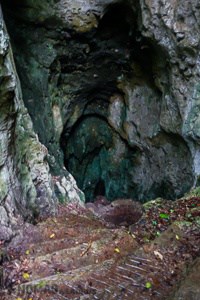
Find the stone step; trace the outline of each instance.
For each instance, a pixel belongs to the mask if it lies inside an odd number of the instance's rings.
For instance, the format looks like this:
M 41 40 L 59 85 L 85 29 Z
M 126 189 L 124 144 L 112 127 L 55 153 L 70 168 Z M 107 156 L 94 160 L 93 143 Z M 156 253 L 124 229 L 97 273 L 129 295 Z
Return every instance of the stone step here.
M 19 244 L 18 250 L 16 254 L 13 251 L 13 257 L 21 255 L 23 256 L 27 251 L 27 249 L 31 256 L 35 257 L 38 255 L 43 255 L 53 253 L 53 252 L 74 247 L 78 245 L 86 244 L 89 242 L 93 242 L 99 240 L 103 237 L 105 238 L 109 238 L 112 232 L 106 229 L 100 229 L 102 228 L 98 229 L 94 229 L 90 231 L 90 235 L 89 236 L 88 232 L 84 232 L 81 234 L 75 235 L 71 230 L 67 229 L 66 228 L 67 235 L 63 239 L 62 235 L 58 237 L 56 235 L 53 231 L 49 232 L 49 234 L 48 239 L 42 238 L 40 241 L 36 242 L 21 241 Z M 11 253 L 12 251 L 12 246 L 10 249 Z M 56 236 L 52 236 L 52 234 L 54 235 Z M 49 237 L 51 236 L 52 238 Z M 20 253 L 19 251 L 20 248 Z
M 19 254 L 23 255 L 23 254 L 28 248 L 32 249 L 34 245 L 34 250 L 40 249 L 42 244 L 45 243 L 51 245 L 53 241 L 65 240 L 70 242 L 79 239 L 81 243 L 88 239 L 87 238 L 91 232 L 95 231 L 101 235 L 101 230 L 106 231 L 105 225 L 97 220 L 80 217 L 80 222 L 77 227 L 76 223 L 77 217 L 76 215 L 70 215 L 70 216 L 59 218 L 50 218 L 44 222 L 40 223 L 36 226 L 30 225 L 32 224 L 27 224 L 19 236 L 16 237 L 9 246 L 10 251 L 12 248 L 13 256 L 15 253 L 18 257 Z M 27 238 L 23 237 L 29 237 Z
M 75 269 L 81 266 L 85 266 L 89 264 L 97 264 L 107 259 L 113 258 L 119 259 L 119 255 L 116 253 L 115 255 L 115 248 L 119 247 L 123 249 L 120 255 L 126 255 L 131 249 L 133 250 L 137 247 L 137 243 L 132 240 L 130 240 L 130 236 L 123 231 L 119 229 L 117 230 L 113 230 L 110 232 L 106 232 L 102 237 L 97 240 L 92 241 L 92 235 L 89 241 L 84 243 L 80 243 L 74 247 L 66 248 L 45 254 L 31 257 L 26 259 L 27 261 L 28 268 L 27 272 L 31 272 L 31 277 L 35 279 L 41 276 L 51 275 L 57 272 L 65 272 L 71 269 Z M 44 252 L 42 248 L 40 252 Z
M 100 300 L 150 300 L 171 299 L 167 296 L 175 294 L 174 289 L 182 279 L 188 267 L 200 252 L 200 230 L 198 221 L 193 223 L 177 221 L 166 227 L 164 222 L 165 229 L 153 240 L 147 240 L 137 239 L 137 234 L 141 232 L 146 235 L 145 228 L 153 230 L 151 217 L 131 227 L 131 235 L 125 228 L 109 226 L 95 218 L 85 215 L 66 214 L 68 215 L 55 218 L 50 218 L 36 225 L 26 225 L 20 235 L 14 239 L 7 248 L 8 260 L 4 262 L 2 268 L 4 275 L 3 281 L 4 289 L 0 293 L 0 299 L 11 300 L 21 299 L 26 300 L 58 300 L 62 299 L 75 300 L 95 299 Z M 150 222 L 148 226 L 144 227 L 147 221 Z

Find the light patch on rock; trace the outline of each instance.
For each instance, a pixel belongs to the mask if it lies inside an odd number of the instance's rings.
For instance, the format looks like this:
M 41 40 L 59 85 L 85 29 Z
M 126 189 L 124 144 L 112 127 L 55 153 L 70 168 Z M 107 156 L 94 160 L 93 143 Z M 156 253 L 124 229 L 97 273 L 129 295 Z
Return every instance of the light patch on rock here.
M 123 119 L 123 115 L 122 117 L 124 107 L 123 100 L 123 98 L 119 95 L 115 95 L 110 98 L 109 113 L 108 121 L 115 129 L 119 130 L 121 128 Z
M 85 197 L 83 192 L 78 188 L 75 180 L 71 174 L 69 174 L 65 177 L 60 177 L 58 176 L 55 180 L 55 185 L 57 188 L 59 192 L 59 198 L 66 202 L 78 203 L 80 205 L 84 207 Z
M 197 149 L 194 156 L 194 170 L 196 175 L 199 176 L 200 174 L 200 149 Z
M 59 136 L 61 135 L 63 128 L 63 124 L 62 117 L 61 113 L 60 108 L 58 105 L 54 105 L 52 109 L 53 117 L 54 124 L 55 128 L 55 134 Z

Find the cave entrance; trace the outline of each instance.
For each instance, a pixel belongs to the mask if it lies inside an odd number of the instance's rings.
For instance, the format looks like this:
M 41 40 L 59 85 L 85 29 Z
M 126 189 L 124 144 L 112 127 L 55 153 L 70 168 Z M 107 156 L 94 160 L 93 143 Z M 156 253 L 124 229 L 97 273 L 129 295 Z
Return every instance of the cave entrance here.
M 192 160 L 190 152 L 183 138 L 179 135 L 163 127 L 170 119 L 171 110 L 177 113 L 177 129 L 181 123 L 179 111 L 170 89 L 170 72 L 167 54 L 156 43 L 152 35 L 148 38 L 144 36 L 139 1 L 124 1 L 116 2 L 107 6 L 102 14 L 97 14 L 98 26 L 87 32 L 78 31 L 67 27 L 53 9 L 51 11 L 45 1 L 9 1 L 2 1 L 3 10 L 8 30 L 10 34 L 18 74 L 20 78 L 24 102 L 32 119 L 35 130 L 40 140 L 48 149 L 49 153 L 48 157 L 51 173 L 56 176 L 62 174 L 63 166 L 63 156 L 66 167 L 75 178 L 79 186 L 85 193 L 87 201 L 93 201 L 96 196 L 101 195 L 105 196 L 111 201 L 116 198 L 132 198 L 143 201 L 157 197 L 175 198 L 180 196 L 191 187 L 193 180 Z
M 136 186 L 129 179 L 130 175 L 131 165 L 134 165 L 135 156 L 137 153 L 137 149 L 131 149 L 123 139 L 108 122 L 109 122 L 106 118 L 96 115 L 86 115 L 79 119 L 74 125 L 72 130 L 69 135 L 65 148 L 65 160 L 67 169 L 73 174 L 77 181 L 78 185 L 84 192 L 88 201 L 93 201 L 96 196 L 100 195 L 105 196 L 110 200 L 121 197 L 126 197 L 130 194 L 136 193 Z
M 141 201 L 145 201 L 157 197 L 163 197 L 172 199 L 182 195 L 192 183 L 192 175 L 189 181 L 186 173 L 191 174 L 191 156 L 186 144 L 182 138 L 162 130 L 159 122 L 162 108 L 163 94 L 168 92 L 169 83 L 167 61 L 167 55 L 141 34 L 140 29 L 140 8 L 137 4 L 134 9 L 124 2 L 119 2 L 108 6 L 99 21 L 99 25 L 89 42 L 90 50 L 87 61 L 90 65 L 90 70 L 85 73 L 86 84 L 81 87 L 74 103 L 71 108 L 73 112 L 67 119 L 61 138 L 61 143 L 65 158 L 65 164 L 67 168 L 77 181 L 79 187 L 84 191 L 87 201 L 93 201 L 97 195 L 106 196 L 110 202 L 117 198 L 131 198 Z
M 72 114 L 67 120 L 61 138 L 61 144 L 65 157 L 65 166 L 75 178 L 80 188 L 84 191 L 87 201 L 93 201 L 96 196 L 101 195 L 105 196 L 111 201 L 117 198 L 127 198 L 142 199 L 144 195 L 138 179 L 134 180 L 133 175 L 136 171 L 142 159 L 142 152 L 139 144 L 135 141 L 130 141 L 128 114 L 130 104 L 125 91 L 126 87 L 126 81 L 132 81 L 133 86 L 141 85 L 153 90 L 156 98 L 159 93 L 153 82 L 152 65 L 153 56 L 155 55 L 154 50 L 143 37 L 138 38 L 139 34 L 138 29 L 138 15 L 139 9 L 133 9 L 124 2 L 108 5 L 99 21 L 99 25 L 90 42 L 90 47 L 91 51 L 88 59 L 92 72 L 95 76 L 81 88 L 74 104 L 71 108 Z M 90 71 L 83 75 L 87 78 Z

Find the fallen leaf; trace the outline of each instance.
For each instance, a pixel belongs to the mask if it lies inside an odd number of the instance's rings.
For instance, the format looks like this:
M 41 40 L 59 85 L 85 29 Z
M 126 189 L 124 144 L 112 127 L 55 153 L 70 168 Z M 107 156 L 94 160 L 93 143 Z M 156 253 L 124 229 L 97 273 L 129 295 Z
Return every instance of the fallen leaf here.
M 55 233 L 54 233 L 50 235 L 50 237 L 51 239 L 55 237 Z
M 169 215 L 165 213 L 160 213 L 159 216 L 160 218 L 165 219 L 169 219 Z
M 176 240 L 180 240 L 180 238 L 177 234 L 176 236 Z
M 117 247 L 116 246 L 114 250 L 116 253 L 120 253 L 120 249 Z
M 30 254 L 30 250 L 27 249 L 25 252 L 26 255 L 29 255 Z
M 30 277 L 31 276 L 27 273 L 23 273 L 23 275 L 22 275 L 25 280 L 28 280 Z
M 145 287 L 148 289 L 152 287 L 152 284 L 150 282 L 146 282 Z
M 128 231 L 128 234 L 134 239 L 137 237 L 130 231 Z
M 160 258 L 160 260 L 163 260 L 163 256 L 159 251 L 155 250 L 154 253 L 154 255 Z
M 143 245 L 143 249 L 145 253 L 148 253 L 153 251 L 154 245 L 152 244 L 145 244 L 147 245 Z

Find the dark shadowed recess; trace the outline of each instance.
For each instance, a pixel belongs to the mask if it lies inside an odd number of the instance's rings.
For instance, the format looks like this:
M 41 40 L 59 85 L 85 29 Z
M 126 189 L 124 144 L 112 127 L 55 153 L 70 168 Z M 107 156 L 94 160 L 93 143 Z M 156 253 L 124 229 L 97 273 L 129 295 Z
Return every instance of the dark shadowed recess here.
M 132 198 L 142 201 L 157 197 L 177 198 L 190 188 L 193 179 L 191 167 L 191 155 L 182 137 L 175 134 L 165 132 L 159 124 L 159 119 L 163 98 L 163 93 L 169 89 L 169 71 L 167 63 L 167 54 L 151 40 L 141 35 L 141 10 L 138 2 L 131 6 L 129 1 L 121 1 L 107 6 L 101 17 L 97 16 L 99 22 L 97 28 L 85 33 L 77 33 L 71 28 L 65 28 L 58 18 L 50 15 L 45 20 L 44 15 L 49 13 L 47 4 L 40 5 L 37 0 L 34 5 L 31 1 L 2 1 L 5 16 L 13 47 L 17 68 L 21 82 L 24 100 L 33 121 L 34 127 L 41 141 L 48 148 L 50 155 L 53 159 L 49 161 L 52 174 L 57 175 L 63 163 L 76 180 L 79 186 L 85 193 L 87 201 L 92 201 L 98 195 L 106 196 L 110 200 L 118 198 Z M 53 123 L 52 108 L 56 103 L 60 108 L 64 124 L 62 132 L 58 134 L 55 130 Z M 166 78 L 163 84 L 159 78 Z

